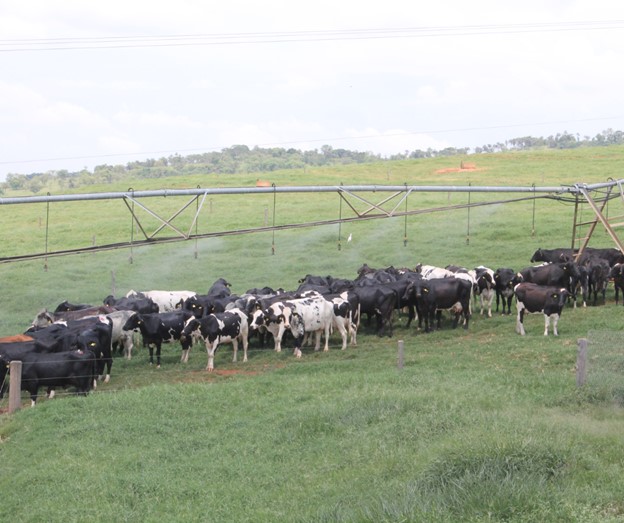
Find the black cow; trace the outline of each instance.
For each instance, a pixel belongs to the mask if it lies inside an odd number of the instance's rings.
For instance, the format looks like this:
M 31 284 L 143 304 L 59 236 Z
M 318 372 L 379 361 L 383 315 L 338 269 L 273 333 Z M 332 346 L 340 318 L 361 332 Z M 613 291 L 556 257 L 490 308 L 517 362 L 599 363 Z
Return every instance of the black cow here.
M 457 278 L 436 278 L 428 280 L 412 281 L 405 292 L 404 299 L 415 301 L 419 317 L 419 327 L 422 327 L 422 320 L 425 320 L 425 332 L 431 332 L 430 324 L 437 318 L 437 329 L 441 327 L 441 310 L 450 310 L 454 315 L 453 328 L 457 327 L 460 316 L 464 317 L 464 329 L 468 328 L 470 317 L 470 305 L 472 285 L 468 280 Z
M 606 259 L 593 256 L 590 256 L 584 264 L 587 274 L 587 283 L 588 289 L 587 294 L 590 300 L 593 294 L 593 305 L 597 305 L 598 294 L 601 294 L 603 302 L 606 302 L 606 290 L 611 270 L 609 263 Z
M 89 304 L 74 304 L 69 302 L 66 300 L 59 304 L 56 308 L 54 312 L 56 313 L 61 312 L 73 311 L 92 308 L 93 306 Z
M 526 335 L 523 323 L 525 313 L 543 313 L 545 320 L 544 336 L 547 336 L 551 320 L 553 327 L 553 335 L 558 336 L 557 325 L 567 298 L 568 290 L 562 287 L 540 285 L 533 283 L 524 282 L 517 285 L 514 290 L 515 295 L 517 299 L 517 315 L 516 332 L 522 335 Z
M 112 320 L 102 315 L 91 317 L 51 324 L 43 328 L 36 328 L 32 327 L 25 333 L 34 338 L 48 344 L 56 342 L 60 344 L 58 350 L 68 351 L 77 349 L 90 350 L 96 359 L 96 371 L 101 378 L 106 371 L 104 382 L 109 382 L 113 363 L 112 354 Z
M 199 319 L 192 317 L 186 322 L 180 338 L 183 351 L 181 362 L 187 362 L 190 349 L 195 338 L 204 340 L 208 356 L 208 360 L 206 369 L 210 372 L 214 370 L 214 355 L 220 343 L 233 343 L 233 362 L 237 362 L 238 342 L 242 340 L 244 356 L 243 362 L 247 361 L 248 338 L 249 326 L 247 314 L 239 309 L 233 309 L 222 313 L 211 314 Z
M 161 349 L 162 343 L 167 343 L 179 340 L 184 328 L 185 322 L 194 315 L 186 310 L 176 310 L 168 312 L 149 314 L 136 314 L 127 320 L 122 329 L 126 331 L 135 330 L 139 330 L 142 336 L 143 345 L 149 348 L 149 363 L 154 364 L 153 352 L 156 347 L 156 359 L 157 367 L 160 368 L 161 362 Z
M 383 284 L 378 283 L 370 285 L 356 285 L 352 290 L 359 300 L 360 306 L 360 315 L 366 314 L 370 318 L 375 317 L 376 321 L 376 331 L 379 337 L 387 334 L 392 337 L 392 320 L 393 314 L 397 300 L 397 295 L 396 291 Z
M 613 248 L 591 248 L 587 247 L 583 252 L 583 256 L 591 256 L 601 258 L 607 261 L 610 267 L 614 266 L 618 263 L 624 263 L 624 255 L 619 249 Z M 585 260 L 583 258 L 578 261 L 581 262 Z
M 212 285 L 209 290 L 207 294 L 216 298 L 222 298 L 230 296 L 231 292 L 230 288 L 232 284 L 228 282 L 223 278 L 218 278 Z
M 95 362 L 93 354 L 89 351 L 73 350 L 73 351 L 54 353 L 44 353 L 28 352 L 21 357 L 22 365 L 21 389 L 30 392 L 32 407 L 36 404 L 39 387 L 46 386 L 50 392 L 50 397 L 54 396 L 52 390 L 56 387 L 67 387 L 72 386 L 76 388 L 77 393 L 85 395 L 93 388 L 95 381 Z M 5 371 L 10 362 L 6 356 L 0 354 L 0 365 Z
M 610 278 L 613 279 L 615 294 L 615 302 L 617 306 L 619 299 L 619 291 L 622 290 L 623 302 L 624 306 L 624 263 L 619 263 L 614 265 L 611 269 L 610 274 Z
M 577 250 L 570 248 L 564 248 L 546 249 L 538 248 L 534 253 L 530 260 L 531 263 L 539 262 L 556 263 L 564 262 L 573 260 Z

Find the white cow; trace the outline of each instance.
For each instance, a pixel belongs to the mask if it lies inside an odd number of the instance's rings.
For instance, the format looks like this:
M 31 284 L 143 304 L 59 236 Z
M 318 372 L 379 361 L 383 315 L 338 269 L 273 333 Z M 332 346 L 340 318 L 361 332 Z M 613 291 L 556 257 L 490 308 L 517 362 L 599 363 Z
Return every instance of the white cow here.
M 159 306 L 159 312 L 169 312 L 174 310 L 179 307 L 180 302 L 196 296 L 197 292 L 182 290 L 184 291 L 169 291 L 155 290 L 138 292 L 131 289 L 126 295 L 126 297 L 140 296 L 142 295 L 150 298 Z

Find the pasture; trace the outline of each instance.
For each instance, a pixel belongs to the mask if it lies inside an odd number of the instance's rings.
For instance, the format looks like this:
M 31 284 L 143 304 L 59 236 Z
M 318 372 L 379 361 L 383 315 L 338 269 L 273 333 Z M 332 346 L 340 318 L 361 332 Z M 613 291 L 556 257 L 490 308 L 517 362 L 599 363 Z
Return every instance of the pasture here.
M 131 361 L 116 357 L 111 380 L 85 398 L 62 396 L 0 418 L 1 493 L 0 516 L 5 521 L 375 521 L 623 521 L 624 515 L 624 454 L 620 440 L 624 424 L 621 339 L 624 307 L 615 305 L 611 286 L 605 304 L 584 308 L 566 307 L 559 323 L 559 337 L 543 337 L 543 316 L 531 315 L 525 321 L 527 337 L 515 334 L 515 316 L 473 317 L 469 330 L 452 330 L 447 319 L 440 330 L 426 335 L 395 314 L 393 338 L 379 338 L 362 324 L 357 347 L 339 351 L 339 338 L 331 338 L 329 354 L 306 349 L 300 361 L 288 349 L 279 354 L 251 343 L 249 362 L 232 363 L 230 345 L 218 349 L 214 373 L 206 373 L 206 353 L 193 348 L 188 364 L 180 364 L 180 345 L 163 346 L 163 368 L 149 367 L 145 349 L 138 349 Z M 418 264 L 525 268 L 535 248 L 569 246 L 573 206 L 565 202 L 539 200 L 471 208 L 469 241 L 466 209 L 341 225 L 342 249 L 337 249 L 338 225 L 214 238 L 133 249 L 131 264 L 128 249 L 49 259 L 44 271 L 43 260 L 0 265 L 4 298 L 0 304 L 0 336 L 23 332 L 40 308 L 52 308 L 62 301 L 99 303 L 107 294 L 154 288 L 205 291 L 218 276 L 228 279 L 237 293 L 263 285 L 293 289 L 306 273 L 352 278 L 363 263 L 376 267 L 413 267 Z M 396 184 L 449 185 L 560 185 L 622 178 L 624 147 L 470 156 L 480 171 L 442 172 L 462 161 L 454 157 L 265 175 L 278 185 Z M 122 203 L 53 205 L 53 246 L 127 237 L 130 219 Z M 5 255 L 41 250 L 45 206 L 0 206 Z M 273 208 L 272 199 L 251 202 L 243 197 L 217 198 L 200 223 L 216 229 L 262 223 L 265 207 Z M 339 214 L 335 196 L 294 196 L 277 201 L 276 222 Z M 250 186 L 256 179 L 244 174 L 207 179 L 159 180 L 159 187 Z M 582 390 L 576 387 L 575 364 L 578 338 L 590 338 L 589 382 Z M 421 194 L 409 198 L 410 208 L 438 207 L 467 201 L 464 194 Z M 607 370 L 590 365 L 599 352 L 611 354 Z M 405 342 L 405 366 L 397 370 L 397 340 Z M 600 230 L 591 246 L 613 246 Z M 133 180 L 133 188 L 157 188 L 142 180 Z M 488 197 L 472 194 L 472 202 Z

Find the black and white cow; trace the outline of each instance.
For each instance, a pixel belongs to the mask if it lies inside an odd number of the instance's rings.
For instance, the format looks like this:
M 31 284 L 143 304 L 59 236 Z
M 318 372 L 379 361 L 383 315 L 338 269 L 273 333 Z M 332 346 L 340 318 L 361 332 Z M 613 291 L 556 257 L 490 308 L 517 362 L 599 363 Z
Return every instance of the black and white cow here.
M 75 387 L 78 394 L 86 395 L 94 386 L 96 374 L 94 355 L 90 351 L 74 350 L 65 352 L 49 353 L 28 352 L 21 357 L 22 365 L 21 389 L 30 392 L 31 406 L 36 405 L 39 387 L 47 387 L 50 392 L 56 387 Z M 0 354 L 0 366 L 5 374 L 10 360 L 4 355 Z M 4 382 L 4 376 L 0 376 Z
M 260 305 L 256 310 L 252 312 L 250 322 L 250 330 L 253 332 L 268 332 L 273 336 L 274 342 L 274 351 L 281 352 L 283 339 L 290 326 L 290 321 L 293 311 L 292 306 L 285 301 L 276 301 L 264 308 Z
M 139 330 L 142 336 L 143 345 L 149 348 L 149 363 L 154 364 L 153 353 L 156 347 L 156 361 L 158 369 L 161 364 L 161 349 L 162 343 L 168 343 L 179 340 L 184 328 L 186 321 L 193 316 L 189 311 L 183 310 L 177 310 L 168 312 L 151 314 L 141 314 L 137 313 L 129 318 L 122 328 L 125 331 Z
M 524 282 L 517 285 L 514 290 L 517 301 L 517 313 L 516 332 L 524 336 L 525 332 L 523 321 L 526 312 L 531 313 L 543 313 L 545 320 L 544 336 L 548 335 L 549 326 L 552 320 L 553 333 L 556 337 L 559 334 L 557 328 L 559 319 L 566 302 L 568 294 L 568 290 L 562 287 L 550 286 L 544 286 L 533 283 Z
M 496 311 L 499 312 L 499 304 L 502 300 L 502 314 L 511 314 L 511 305 L 514 294 L 514 289 L 516 285 L 522 281 L 522 277 L 510 268 L 498 268 L 494 274 L 496 297 Z
M 564 287 L 568 292 L 568 294 L 572 299 L 576 308 L 576 292 L 581 276 L 577 263 L 573 261 L 568 261 L 561 263 L 550 263 L 542 265 L 524 268 L 520 272 L 523 282 L 529 282 L 547 286 Z
M 208 357 L 206 369 L 210 372 L 214 370 L 214 355 L 219 345 L 223 343 L 233 343 L 233 362 L 237 362 L 238 343 L 242 341 L 243 349 L 243 362 L 247 361 L 249 327 L 247 314 L 239 309 L 232 309 L 221 313 L 210 314 L 199 319 L 192 317 L 186 322 L 181 338 L 183 353 L 181 361 L 188 362 L 189 352 L 194 339 L 200 339 L 204 341 Z
M 474 269 L 475 277 L 475 283 L 474 292 L 475 296 L 479 296 L 480 302 L 480 314 L 484 315 L 487 309 L 487 316 L 491 318 L 492 316 L 492 307 L 493 299 L 496 294 L 495 274 L 493 270 L 483 266 L 479 266 Z
M 315 333 L 315 345 L 314 350 L 319 352 L 321 335 L 324 335 L 325 341 L 323 351 L 329 351 L 329 338 L 332 327 L 336 327 L 340 334 L 342 339 L 342 349 L 344 350 L 347 345 L 347 331 L 344 322 L 336 321 L 334 311 L 333 303 L 321 296 L 314 296 L 312 297 L 290 300 L 286 303 L 292 310 L 289 326 L 295 340 L 294 355 L 298 358 L 302 357 L 301 347 L 306 334 Z

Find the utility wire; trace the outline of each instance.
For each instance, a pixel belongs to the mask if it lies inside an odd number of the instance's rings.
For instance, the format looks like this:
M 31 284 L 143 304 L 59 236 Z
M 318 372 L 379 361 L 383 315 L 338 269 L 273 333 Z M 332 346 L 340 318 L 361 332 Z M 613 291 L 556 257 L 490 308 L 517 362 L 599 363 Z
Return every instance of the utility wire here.
M 225 33 L 203 34 L 144 35 L 88 37 L 43 38 L 17 39 L 0 39 L 0 52 L 52 51 L 126 48 L 256 44 L 271 43 L 314 42 L 346 40 L 366 40 L 404 38 L 422 38 L 491 35 L 571 31 L 615 30 L 624 28 L 624 20 L 592 21 L 514 24 L 471 25 L 457 26 L 351 29 L 305 31 Z

